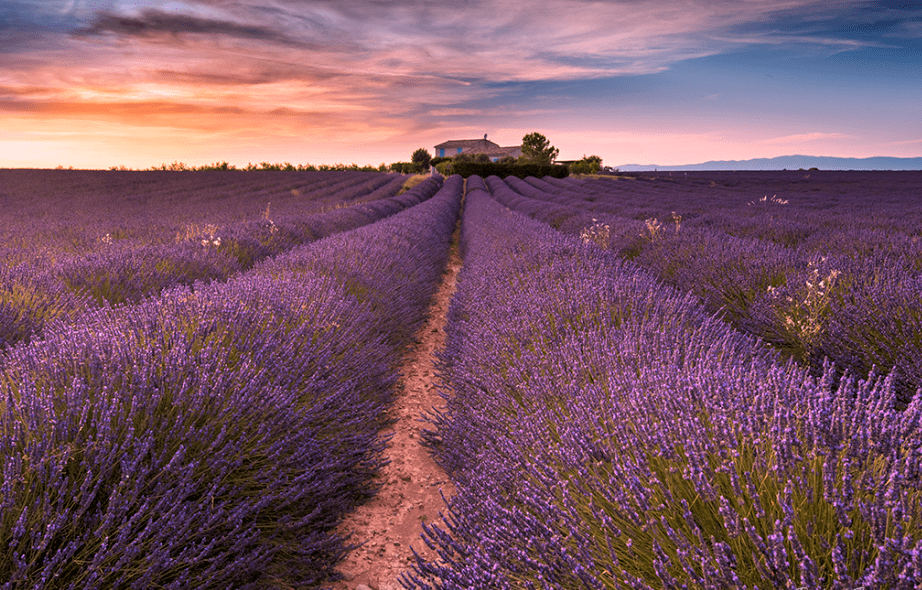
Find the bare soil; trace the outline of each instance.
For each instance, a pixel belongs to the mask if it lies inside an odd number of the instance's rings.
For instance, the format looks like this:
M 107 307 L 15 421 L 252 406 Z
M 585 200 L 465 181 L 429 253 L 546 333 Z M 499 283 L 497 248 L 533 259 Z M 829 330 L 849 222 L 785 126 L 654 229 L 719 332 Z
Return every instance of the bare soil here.
M 417 343 L 407 353 L 401 373 L 398 398 L 393 409 L 397 422 L 386 434 L 392 434 L 385 454 L 390 462 L 381 472 L 383 486 L 378 495 L 344 520 L 336 530 L 341 534 L 352 533 L 351 542 L 365 544 L 350 553 L 339 568 L 345 579 L 334 583 L 333 590 L 353 590 L 362 584 L 374 590 L 393 590 L 401 588 L 399 580 L 401 574 L 410 570 L 413 561 L 411 547 L 419 554 L 430 559 L 436 556 L 420 538 L 423 522 L 440 522 L 439 513 L 447 511 L 442 495 L 449 499 L 454 493 L 454 487 L 442 469 L 438 467 L 426 449 L 420 445 L 420 430 L 426 426 L 420 420 L 422 415 L 445 404 L 435 384 L 434 353 L 444 347 L 448 305 L 455 288 L 461 260 L 452 247 L 452 254 L 429 313 L 429 319 L 416 338 Z

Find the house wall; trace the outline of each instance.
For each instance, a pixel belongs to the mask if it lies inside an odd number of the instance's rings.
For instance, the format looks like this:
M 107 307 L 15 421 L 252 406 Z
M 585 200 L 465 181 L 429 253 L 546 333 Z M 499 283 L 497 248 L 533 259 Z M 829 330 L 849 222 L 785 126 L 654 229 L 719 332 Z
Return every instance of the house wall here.
M 451 157 L 462 152 L 465 148 L 458 148 L 450 149 L 446 150 L 445 148 L 440 148 L 436 150 L 438 153 L 438 157 L 447 157 L 445 156 Z

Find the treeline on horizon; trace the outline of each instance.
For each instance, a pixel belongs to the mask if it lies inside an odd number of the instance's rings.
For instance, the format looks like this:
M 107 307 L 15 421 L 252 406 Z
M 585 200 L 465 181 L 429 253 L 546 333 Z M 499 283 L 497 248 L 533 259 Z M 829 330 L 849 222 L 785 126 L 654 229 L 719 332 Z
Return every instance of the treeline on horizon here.
M 143 169 L 147 171 L 227 171 L 232 170 L 255 171 L 339 171 L 394 172 L 404 174 L 425 174 L 434 168 L 444 176 L 458 174 L 466 178 L 472 175 L 486 177 L 492 175 L 526 177 L 530 176 L 564 178 L 571 174 L 594 174 L 600 172 L 602 160 L 599 156 L 583 156 L 582 160 L 555 163 L 559 152 L 542 133 L 532 132 L 522 138 L 521 154 L 518 158 L 508 155 L 495 162 L 485 153 L 460 152 L 451 157 L 434 157 L 424 148 L 415 149 L 409 162 L 382 163 L 377 167 L 369 165 L 364 166 L 339 164 L 323 165 L 261 162 L 257 164 L 248 163 L 243 169 L 224 161 L 198 166 L 192 166 L 179 161 Z M 134 169 L 123 166 L 111 166 L 109 171 L 130 171 Z
M 348 165 L 340 163 L 330 165 L 326 164 L 315 165 L 311 164 L 293 164 L 289 162 L 278 163 L 262 162 L 258 164 L 249 163 L 243 167 L 238 167 L 225 161 L 199 166 L 193 166 L 177 160 L 169 164 L 164 163 L 158 166 L 136 170 L 141 171 L 352 171 L 375 172 L 386 172 L 391 171 L 393 167 L 383 163 L 378 166 L 367 165 L 361 166 L 353 163 Z M 109 171 L 136 171 L 133 168 L 122 166 L 111 166 Z
M 409 162 L 382 163 L 378 166 L 336 163 L 322 165 L 261 162 L 257 164 L 250 163 L 240 168 L 226 161 L 196 166 L 176 160 L 169 164 L 164 163 L 147 168 L 133 168 L 122 165 L 108 167 L 109 171 L 336 171 L 393 172 L 404 174 L 427 174 L 433 167 L 444 176 L 458 174 L 465 178 L 472 175 L 487 176 L 494 175 L 505 177 L 510 175 L 524 178 L 529 176 L 563 178 L 571 174 L 596 174 L 601 170 L 602 160 L 598 155 L 585 156 L 579 161 L 555 162 L 559 152 L 545 136 L 537 132 L 523 136 L 520 157 L 506 156 L 494 162 L 486 153 L 461 152 L 451 157 L 434 157 L 423 147 L 414 151 Z M 73 166 L 58 165 L 55 170 L 74 170 Z

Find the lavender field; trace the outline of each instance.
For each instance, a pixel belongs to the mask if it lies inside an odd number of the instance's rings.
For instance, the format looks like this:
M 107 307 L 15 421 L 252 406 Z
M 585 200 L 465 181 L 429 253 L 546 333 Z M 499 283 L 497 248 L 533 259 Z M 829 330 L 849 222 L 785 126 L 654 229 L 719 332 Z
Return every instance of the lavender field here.
M 427 415 L 423 442 L 456 485 L 442 521 L 424 525 L 424 540 L 441 558 L 417 561 L 401 580 L 407 589 L 516 588 L 918 588 L 922 577 L 922 174 L 818 172 L 653 174 L 614 178 L 431 178 L 399 195 L 405 176 L 354 172 L 146 172 L 0 171 L 2 284 L 0 292 L 0 588 L 324 588 L 353 541 L 333 532 L 343 516 L 376 494 L 401 355 L 413 340 L 444 268 L 458 221 L 463 268 L 449 314 L 438 377 L 448 405 Z
M 608 249 L 646 269 L 660 281 L 697 296 L 709 312 L 717 314 L 739 330 L 759 337 L 819 373 L 827 357 L 840 368 L 866 377 L 874 367 L 884 375 L 896 367 L 895 384 L 904 402 L 922 385 L 922 281 L 922 173 L 790 171 L 650 174 L 615 182 L 608 180 L 488 179 L 493 196 L 502 203 L 566 233 Z
M 810 184 L 806 174 L 726 175 L 601 180 L 468 178 L 461 237 L 464 263 L 451 313 L 442 372 L 452 393 L 445 411 L 433 416 L 427 443 L 460 489 L 444 522 L 426 528 L 427 542 L 440 551 L 441 561 L 420 561 L 404 583 L 410 588 L 913 588 L 922 586 L 922 396 L 919 392 L 922 203 L 917 175 L 824 175 Z M 826 352 L 841 366 L 817 360 Z
M 348 545 L 331 531 L 343 514 L 374 493 L 383 444 L 377 433 L 387 418 L 400 351 L 423 318 L 430 294 L 441 274 L 462 196 L 461 179 L 429 180 L 395 196 L 406 177 L 277 173 L 260 180 L 233 173 L 213 180 L 239 179 L 240 184 L 195 187 L 198 174 L 185 176 L 201 194 L 216 195 L 182 205 L 180 177 L 164 176 L 161 193 L 148 186 L 151 216 L 164 204 L 160 242 L 135 219 L 121 221 L 141 235 L 124 245 L 101 239 L 95 247 L 73 248 L 70 243 L 33 244 L 20 232 L 17 252 L 5 269 L 2 297 L 3 354 L 0 364 L 0 440 L 3 463 L 0 491 L 0 588 L 199 588 L 316 587 L 329 578 Z M 267 204 L 252 194 L 267 181 L 300 187 L 305 204 L 287 203 L 283 215 L 261 215 Z M 111 235 L 112 212 L 101 208 L 97 225 L 67 216 L 67 200 L 45 201 L 61 209 L 57 222 L 83 237 Z M 173 237 L 174 228 L 208 224 L 208 234 Z M 233 202 L 260 213 L 248 218 L 227 208 Z M 95 202 L 118 201 L 124 195 L 110 188 Z M 71 189 L 68 185 L 46 176 L 49 191 Z M 38 253 L 35 262 L 18 253 L 31 248 Z

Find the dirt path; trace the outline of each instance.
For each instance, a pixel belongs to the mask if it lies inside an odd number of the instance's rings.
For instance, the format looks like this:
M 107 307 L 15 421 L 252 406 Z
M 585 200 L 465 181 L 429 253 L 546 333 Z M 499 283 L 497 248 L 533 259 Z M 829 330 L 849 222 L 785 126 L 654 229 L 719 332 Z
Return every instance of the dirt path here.
M 374 499 L 361 507 L 337 528 L 340 533 L 353 532 L 351 540 L 357 542 L 368 541 L 365 545 L 351 552 L 338 569 L 346 579 L 333 584 L 334 590 L 365 590 L 362 585 L 373 590 L 395 590 L 401 588 L 399 581 L 400 574 L 409 570 L 412 562 L 411 546 L 424 557 L 435 557 L 420 538 L 423 522 L 439 522 L 438 514 L 446 509 L 441 493 L 450 498 L 454 493 L 454 487 L 420 443 L 420 431 L 425 425 L 419 421 L 420 416 L 435 407 L 441 407 L 444 401 L 437 392 L 434 377 L 434 352 L 444 347 L 446 318 L 449 302 L 454 291 L 461 262 L 454 246 L 446 271 L 429 312 L 429 321 L 417 335 L 418 343 L 408 353 L 402 370 L 401 389 L 394 410 L 397 420 L 386 453 L 391 462 L 382 470 L 384 486 Z

